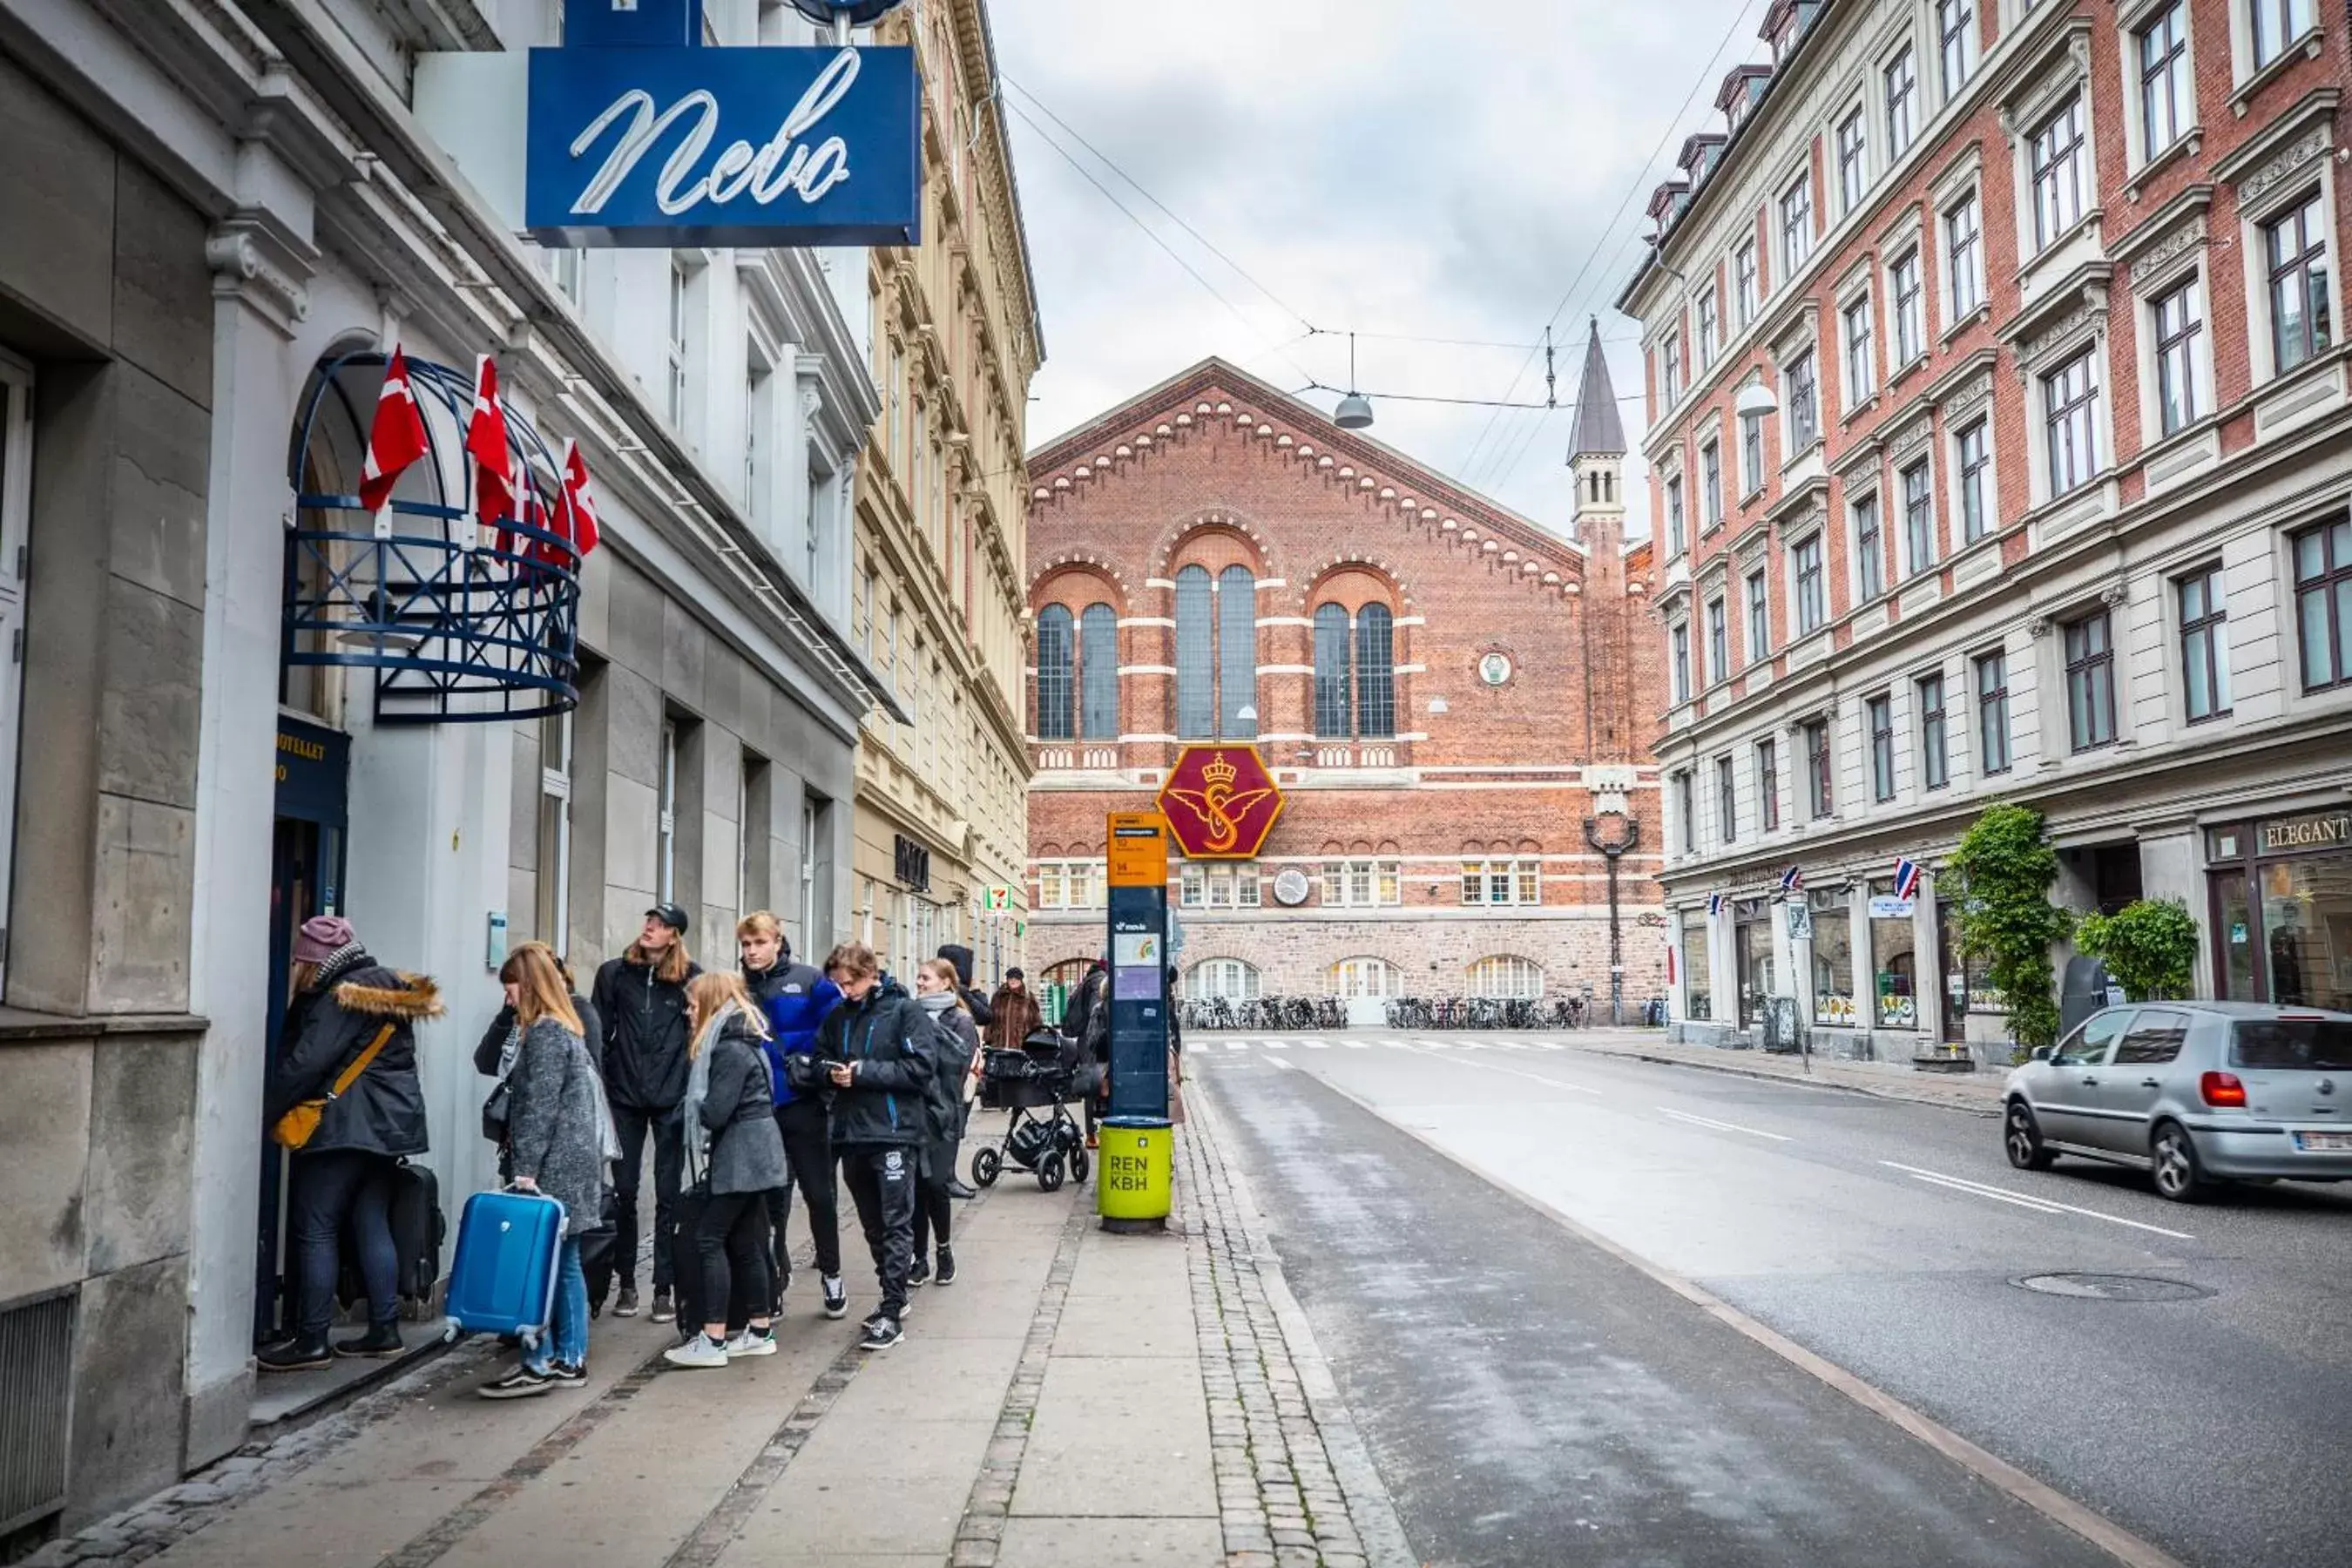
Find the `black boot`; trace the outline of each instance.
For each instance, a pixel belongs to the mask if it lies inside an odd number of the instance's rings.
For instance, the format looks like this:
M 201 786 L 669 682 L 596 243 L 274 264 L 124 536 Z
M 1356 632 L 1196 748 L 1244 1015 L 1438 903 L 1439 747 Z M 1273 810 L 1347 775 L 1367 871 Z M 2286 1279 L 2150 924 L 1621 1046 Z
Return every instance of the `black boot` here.
M 402 1354 L 404 1349 L 396 1322 L 372 1325 L 363 1336 L 337 1341 L 332 1343 L 333 1353 L 339 1356 L 360 1358 L 394 1359 Z
M 300 1336 L 263 1352 L 256 1357 L 257 1366 L 265 1372 L 291 1372 L 320 1369 L 331 1365 L 332 1354 L 323 1335 L 313 1337 Z

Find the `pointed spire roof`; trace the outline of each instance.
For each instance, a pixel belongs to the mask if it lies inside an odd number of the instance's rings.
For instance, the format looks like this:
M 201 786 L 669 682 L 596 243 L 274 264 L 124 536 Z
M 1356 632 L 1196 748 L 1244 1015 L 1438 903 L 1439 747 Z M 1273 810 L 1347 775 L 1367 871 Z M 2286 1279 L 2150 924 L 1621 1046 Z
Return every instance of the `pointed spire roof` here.
M 1586 457 L 1622 458 L 1628 448 L 1616 398 L 1601 344 L 1596 316 L 1591 324 L 1578 396 L 1577 408 L 1569 457 L 1570 463 Z

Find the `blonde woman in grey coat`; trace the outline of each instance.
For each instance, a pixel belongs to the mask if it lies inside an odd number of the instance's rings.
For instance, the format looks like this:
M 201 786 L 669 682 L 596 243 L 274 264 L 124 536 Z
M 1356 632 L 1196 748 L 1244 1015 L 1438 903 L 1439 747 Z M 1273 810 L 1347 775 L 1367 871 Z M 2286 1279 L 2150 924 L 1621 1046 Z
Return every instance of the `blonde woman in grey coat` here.
M 515 1371 L 478 1390 L 487 1398 L 519 1398 L 584 1382 L 589 1313 L 579 1237 L 602 1220 L 607 1136 L 602 1094 L 583 1038 L 582 1026 L 553 954 L 542 944 L 531 942 L 511 952 L 499 973 L 517 1019 L 518 1050 L 509 1079 L 508 1124 L 513 1187 L 557 1198 L 565 1207 L 565 1237 L 560 1256 L 551 1333 L 530 1350 Z
M 788 1182 L 784 1146 L 772 1110 L 772 1088 L 764 1044 L 769 1035 L 764 1015 L 751 997 L 740 973 L 710 971 L 698 975 L 687 985 L 692 1033 L 688 1079 L 682 1106 L 688 1184 L 702 1190 L 695 1237 L 700 1268 L 701 1331 L 664 1355 L 673 1366 L 712 1369 L 741 1358 L 775 1353 L 771 1310 L 748 1314 L 743 1331 L 730 1337 L 725 1321 L 733 1300 L 769 1304 L 776 1299 L 770 1245 L 768 1194 Z

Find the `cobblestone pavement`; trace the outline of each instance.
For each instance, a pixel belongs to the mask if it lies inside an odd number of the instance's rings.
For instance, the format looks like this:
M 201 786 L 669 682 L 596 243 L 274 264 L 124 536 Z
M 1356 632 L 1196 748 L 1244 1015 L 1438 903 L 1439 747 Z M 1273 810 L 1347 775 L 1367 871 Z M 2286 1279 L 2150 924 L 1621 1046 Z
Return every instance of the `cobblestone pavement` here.
M 484 1406 L 467 1387 L 503 1360 L 495 1342 L 470 1341 L 311 1425 L 241 1450 L 187 1481 L 40 1550 L 32 1563 L 204 1568 L 326 1560 L 397 1568 L 493 1559 L 529 1568 L 590 1551 L 611 1568 L 813 1568 L 848 1560 L 982 1568 L 1055 1568 L 1085 1557 L 1255 1568 L 1409 1568 L 1414 1559 L 1220 1138 L 1214 1095 L 1195 1085 L 1192 1120 L 1176 1140 L 1178 1208 L 1168 1237 L 1113 1237 L 1097 1228 L 1090 1185 L 1044 1194 L 1018 1172 L 959 1212 L 962 1283 L 919 1292 L 907 1347 L 877 1358 L 849 1349 L 848 1326 L 787 1313 L 784 1355 L 724 1374 L 671 1374 L 658 1356 L 668 1338 L 636 1322 L 598 1323 L 592 1357 L 604 1367 L 578 1403 Z M 872 1456 L 912 1435 L 913 1490 L 889 1491 Z M 641 1489 L 692 1451 L 691 1481 Z

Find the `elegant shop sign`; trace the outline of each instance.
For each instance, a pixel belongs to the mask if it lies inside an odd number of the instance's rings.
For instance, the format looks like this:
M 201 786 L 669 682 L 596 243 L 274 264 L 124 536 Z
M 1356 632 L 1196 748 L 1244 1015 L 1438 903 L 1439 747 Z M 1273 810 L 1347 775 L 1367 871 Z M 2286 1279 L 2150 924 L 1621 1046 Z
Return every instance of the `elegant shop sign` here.
M 913 246 L 920 242 L 919 82 L 911 48 L 870 47 L 721 47 L 699 43 L 699 4 L 688 14 L 685 0 L 646 0 L 619 9 L 615 0 L 576 0 L 568 12 L 565 47 L 530 51 L 524 192 L 524 226 L 544 244 L 577 247 L 726 247 Z
M 2261 826 L 2261 849 L 2266 855 L 2313 849 L 2352 849 L 2352 814 L 2337 813 L 2308 816 L 2264 822 Z

